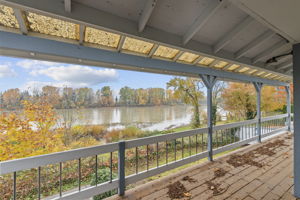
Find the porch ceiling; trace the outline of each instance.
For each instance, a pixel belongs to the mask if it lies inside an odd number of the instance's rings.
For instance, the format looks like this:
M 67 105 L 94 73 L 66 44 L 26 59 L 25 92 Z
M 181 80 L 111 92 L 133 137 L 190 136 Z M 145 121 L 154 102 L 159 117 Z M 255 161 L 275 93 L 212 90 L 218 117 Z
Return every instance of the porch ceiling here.
M 291 52 L 292 44 L 298 40 L 290 34 L 294 33 L 299 29 L 295 28 L 291 31 L 286 27 L 282 26 L 282 20 L 278 25 L 271 11 L 276 10 L 282 5 L 276 4 L 276 9 L 266 7 L 268 0 L 256 1 L 257 5 L 261 4 L 264 8 L 257 9 L 253 5 L 249 8 L 246 0 L 209 0 L 187 1 L 155 0 L 108 0 L 104 1 L 90 0 L 0 0 L 0 31 L 18 33 L 29 36 L 37 37 L 82 46 L 144 57 L 156 63 L 160 60 L 174 64 L 174 66 L 208 70 L 231 73 L 227 78 L 236 74 L 239 80 L 247 77 L 244 81 L 250 81 L 252 76 L 255 80 L 269 79 L 286 82 L 290 82 L 292 78 L 292 64 L 291 55 L 278 58 L 276 62 L 267 62 L 272 57 Z M 0 49 L 0 54 L 5 55 L 28 57 L 30 58 L 71 62 L 75 61 L 62 60 L 49 56 L 42 55 L 35 51 L 26 54 L 25 50 L 19 49 L 17 53 L 3 46 Z M 264 9 L 269 11 L 267 21 L 262 20 L 261 13 Z M 296 7 L 298 3 L 294 0 L 287 0 L 285 4 Z M 155 72 L 172 73 L 172 69 L 156 69 Z M 98 60 L 87 59 L 82 64 L 90 64 Z M 139 65 L 139 71 L 152 71 Z M 289 21 L 289 16 L 283 17 L 284 21 Z M 289 26 L 293 26 L 293 22 L 289 22 Z

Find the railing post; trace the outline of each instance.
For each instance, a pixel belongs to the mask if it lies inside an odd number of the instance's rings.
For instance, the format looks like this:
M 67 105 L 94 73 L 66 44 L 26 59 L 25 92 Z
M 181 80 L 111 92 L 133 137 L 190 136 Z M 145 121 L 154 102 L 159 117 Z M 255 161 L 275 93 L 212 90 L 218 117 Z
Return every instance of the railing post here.
M 287 121 L 288 131 L 291 131 L 291 103 L 290 92 L 290 88 L 289 86 L 285 86 L 286 93 L 286 97 L 287 103 L 286 101 L 287 107 L 287 115 L 288 113 Z
M 118 175 L 119 181 L 118 194 L 121 196 L 123 196 L 125 192 L 125 141 L 121 141 L 119 142 L 118 159 Z
M 255 82 L 253 82 L 253 84 L 255 88 L 257 96 L 257 120 L 258 120 L 257 124 L 257 128 L 258 142 L 261 143 L 261 90 L 263 86 L 263 83 Z
M 208 157 L 209 161 L 213 161 L 213 119 L 212 114 L 213 116 L 212 109 L 212 93 L 213 87 L 215 84 L 217 80 L 217 78 L 216 76 L 206 75 L 199 75 L 207 89 L 207 117 L 208 135 L 207 141 Z

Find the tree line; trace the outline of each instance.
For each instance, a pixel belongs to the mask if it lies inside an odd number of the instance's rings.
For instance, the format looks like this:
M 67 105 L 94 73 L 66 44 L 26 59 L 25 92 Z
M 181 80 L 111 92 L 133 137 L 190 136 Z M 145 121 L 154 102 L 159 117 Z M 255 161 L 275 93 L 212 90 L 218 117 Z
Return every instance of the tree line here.
M 3 92 L 0 92 L 0 108 L 5 109 L 19 109 L 23 107 L 22 101 L 29 101 L 34 102 L 42 100 L 47 102 L 54 106 L 54 108 L 60 109 L 81 108 L 110 107 L 108 106 L 141 106 L 164 105 L 169 105 L 181 103 L 181 99 L 176 97 L 173 90 L 160 88 L 145 88 L 134 89 L 126 86 L 120 89 L 118 94 L 114 95 L 110 86 L 105 86 L 95 91 L 91 88 L 86 87 L 80 88 L 74 88 L 68 87 L 62 88 L 51 86 L 45 86 L 40 90 L 35 90 L 31 92 L 26 90 L 22 91 L 17 88 L 13 89 L 9 89 Z

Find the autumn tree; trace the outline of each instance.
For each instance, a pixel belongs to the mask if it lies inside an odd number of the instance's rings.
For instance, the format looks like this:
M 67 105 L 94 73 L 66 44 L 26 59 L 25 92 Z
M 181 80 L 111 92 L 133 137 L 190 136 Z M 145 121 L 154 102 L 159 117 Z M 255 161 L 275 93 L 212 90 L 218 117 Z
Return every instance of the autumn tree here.
M 47 102 L 55 107 L 57 107 L 60 102 L 60 97 L 61 99 L 59 92 L 59 88 L 51 86 L 44 86 L 42 89 L 43 100 Z
M 160 88 L 150 88 L 149 91 L 148 95 L 149 97 L 148 103 L 151 105 L 163 105 L 165 102 L 165 93 L 164 89 Z
M 238 83 L 232 82 L 227 85 L 229 86 L 225 88 L 222 93 L 223 105 L 224 109 L 230 112 L 232 116 L 239 117 L 245 119 L 253 119 L 256 115 L 256 93 L 254 88 L 252 84 Z
M 185 79 L 176 77 L 172 79 L 167 83 L 167 87 L 170 88 L 174 89 L 174 95 L 181 98 L 184 103 L 191 104 L 193 107 L 193 118 L 192 123 L 193 127 L 200 127 L 200 113 L 199 108 L 200 100 L 204 98 L 203 93 L 200 88 L 203 88 L 203 84 L 201 80 L 192 78 L 187 78 Z
M 127 105 L 132 105 L 136 102 L 134 102 L 135 98 L 135 90 L 126 86 L 124 87 L 122 87 L 119 92 L 120 97 L 119 102 L 120 104 Z
M 9 109 L 13 109 L 17 108 L 20 104 L 20 91 L 17 87 L 16 89 L 10 89 L 6 91 L 2 94 L 3 103 L 4 107 L 8 108 Z
M 18 114 L 14 112 L 8 113 L 2 113 L 0 116 L 0 161 L 26 157 L 44 154 L 58 151 L 65 150 L 61 139 L 62 135 L 60 129 L 52 129 L 56 121 L 56 115 L 52 107 L 49 103 L 45 102 L 32 103 L 28 101 L 23 101 L 24 111 Z
M 148 101 L 148 90 L 146 89 L 140 88 L 136 90 L 135 91 L 135 103 L 138 105 L 147 105 Z
M 286 104 L 286 93 L 284 89 L 283 92 L 285 93 L 280 93 L 282 92 L 280 88 L 272 86 L 264 86 L 262 89 L 262 111 L 267 114 L 268 113 L 273 112 L 278 110 L 282 110 L 283 108 Z
M 110 87 L 108 86 L 104 86 L 103 88 L 102 86 L 101 93 L 101 105 L 106 106 L 112 106 L 114 103 L 113 93 Z

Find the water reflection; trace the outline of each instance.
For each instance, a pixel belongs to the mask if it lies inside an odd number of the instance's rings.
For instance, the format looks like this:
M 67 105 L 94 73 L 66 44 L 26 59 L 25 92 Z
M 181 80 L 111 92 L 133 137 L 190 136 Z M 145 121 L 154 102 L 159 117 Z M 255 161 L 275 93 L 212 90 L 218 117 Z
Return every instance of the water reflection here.
M 59 110 L 57 111 L 60 116 L 66 117 L 66 113 L 74 119 L 73 125 L 104 125 L 108 127 L 108 129 L 121 128 L 133 125 L 145 130 L 163 130 L 172 127 L 172 128 L 184 125 L 189 124 L 192 114 L 191 106 L 183 105 L 178 105 L 174 106 L 163 106 L 141 107 L 108 107 L 88 109 L 83 109 L 77 110 L 73 109 L 69 110 Z

